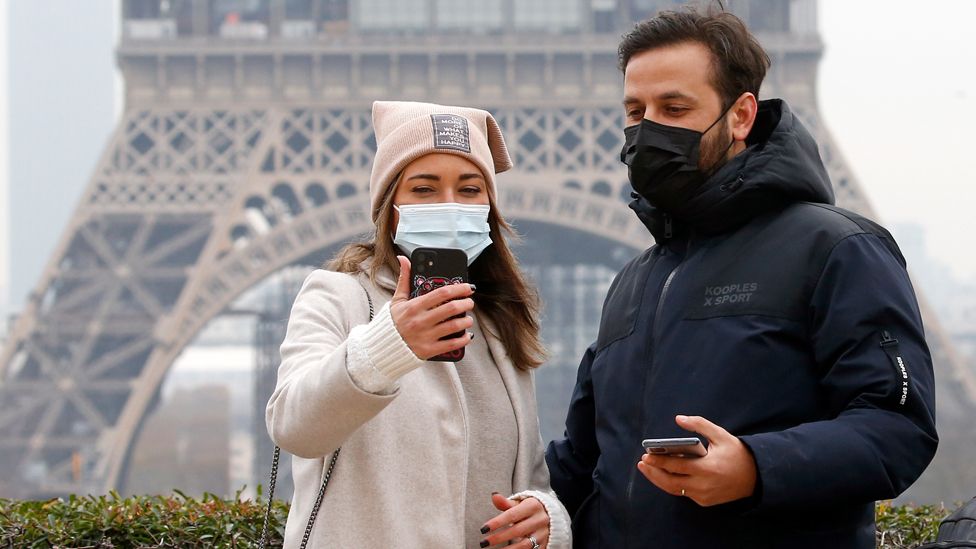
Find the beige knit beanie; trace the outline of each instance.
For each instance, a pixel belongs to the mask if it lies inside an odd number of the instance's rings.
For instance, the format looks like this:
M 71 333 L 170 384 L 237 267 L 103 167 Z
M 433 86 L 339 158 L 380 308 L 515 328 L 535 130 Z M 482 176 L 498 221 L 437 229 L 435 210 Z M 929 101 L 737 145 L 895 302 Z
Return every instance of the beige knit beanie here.
M 371 110 L 377 146 L 370 179 L 371 216 L 375 223 L 383 197 L 401 171 L 415 159 L 430 153 L 450 153 L 466 158 L 478 166 L 485 177 L 489 193 L 495 198 L 495 174 L 511 169 L 512 165 L 500 128 L 490 113 L 479 109 L 414 102 L 375 101 Z

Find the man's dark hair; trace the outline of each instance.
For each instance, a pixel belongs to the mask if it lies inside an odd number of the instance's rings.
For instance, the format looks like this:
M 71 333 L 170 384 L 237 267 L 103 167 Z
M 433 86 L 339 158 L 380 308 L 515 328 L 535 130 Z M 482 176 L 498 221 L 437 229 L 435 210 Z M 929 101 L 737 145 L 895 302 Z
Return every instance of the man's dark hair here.
M 623 72 L 633 56 L 648 50 L 682 43 L 695 42 L 704 45 L 711 52 L 713 69 L 711 79 L 723 102 L 723 108 L 727 108 L 744 92 L 751 92 L 758 98 L 760 88 L 771 61 L 765 51 L 739 18 L 723 9 L 720 3 L 718 9 L 710 5 L 704 12 L 693 6 L 678 10 L 661 12 L 656 16 L 637 24 L 633 30 L 624 36 L 618 48 L 619 67 Z

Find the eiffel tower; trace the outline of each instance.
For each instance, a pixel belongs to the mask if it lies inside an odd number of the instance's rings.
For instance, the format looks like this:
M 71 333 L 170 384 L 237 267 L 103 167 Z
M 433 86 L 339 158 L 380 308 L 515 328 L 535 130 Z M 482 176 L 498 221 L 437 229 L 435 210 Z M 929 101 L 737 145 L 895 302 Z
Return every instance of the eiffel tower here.
M 371 100 L 388 97 L 489 107 L 501 123 L 514 154 L 516 169 L 499 180 L 500 207 L 526 237 L 519 252 L 528 270 L 546 281 L 546 338 L 553 350 L 553 364 L 539 373 L 544 427 L 558 425 L 571 389 L 578 357 L 594 334 L 603 292 L 615 268 L 652 242 L 626 204 L 630 190 L 617 156 L 622 142 L 621 76 L 616 66 L 617 39 L 635 22 L 677 2 L 652 0 L 123 0 L 118 63 L 126 82 L 125 112 L 42 276 L 11 329 L 0 360 L 0 496 L 37 498 L 75 493 L 104 493 L 123 484 L 131 447 L 174 360 L 201 329 L 245 292 L 276 272 L 293 265 L 320 266 L 341 244 L 369 232 L 367 183 L 374 143 L 369 116 Z M 786 97 L 819 139 L 841 205 L 873 217 L 871 207 L 817 112 L 816 71 L 823 47 L 816 28 L 816 0 L 732 0 L 728 5 L 756 31 L 774 61 L 762 95 Z M 940 383 L 941 429 L 972 441 L 976 380 L 959 358 L 928 308 L 925 317 Z M 973 443 L 944 444 L 935 465 L 958 469 Z

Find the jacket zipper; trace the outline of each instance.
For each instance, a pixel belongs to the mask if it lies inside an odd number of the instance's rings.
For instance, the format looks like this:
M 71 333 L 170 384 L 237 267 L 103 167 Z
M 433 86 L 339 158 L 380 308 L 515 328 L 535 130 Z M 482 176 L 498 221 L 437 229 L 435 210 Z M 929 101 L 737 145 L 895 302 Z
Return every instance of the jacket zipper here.
M 651 332 L 652 336 L 652 343 L 656 344 L 657 340 L 659 322 L 657 322 L 663 309 L 665 298 L 671 286 L 673 280 L 680 270 L 683 264 L 683 259 L 669 274 L 665 281 L 659 301 L 656 308 L 654 321 Z
M 663 304 L 673 281 L 681 268 L 690 251 L 691 245 L 691 238 L 689 237 L 683 257 L 668 274 L 662 287 L 650 332 L 651 336 L 652 350 L 650 363 L 642 381 L 640 396 L 640 415 L 638 424 L 642 430 L 645 422 L 645 409 L 643 398 L 647 383 L 647 379 L 654 366 L 654 357 L 656 349 L 658 321 L 663 310 Z M 631 474 L 626 493 L 627 520 L 625 534 L 625 547 L 630 547 L 630 527 L 632 510 L 632 495 L 638 472 L 635 465 L 631 470 Z M 668 225 L 671 218 L 666 218 Z

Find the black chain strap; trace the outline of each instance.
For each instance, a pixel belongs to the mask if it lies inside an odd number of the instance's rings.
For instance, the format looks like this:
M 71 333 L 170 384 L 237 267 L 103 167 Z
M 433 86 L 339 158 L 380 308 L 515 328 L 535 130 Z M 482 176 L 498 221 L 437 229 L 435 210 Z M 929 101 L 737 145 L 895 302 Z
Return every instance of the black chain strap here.
M 301 545 L 301 549 L 305 549 L 309 539 L 314 523 L 319 511 L 327 487 L 336 463 L 341 448 L 338 448 L 333 454 L 328 468 L 326 472 L 305 529 Z
M 280 455 L 280 448 L 276 445 L 274 450 L 272 466 L 270 475 L 268 501 L 266 512 L 263 523 L 259 546 L 260 549 L 265 549 L 267 543 L 269 522 L 272 509 L 276 480 L 278 466 Z
M 306 526 L 300 548 L 305 549 L 309 540 L 314 523 L 319 511 L 328 485 L 336 464 L 341 448 L 340 446 L 333 454 L 326 472 Z M 269 484 L 268 504 L 263 524 L 259 548 L 265 549 L 268 541 L 268 528 L 271 514 L 280 454 L 280 448 L 275 446 Z M 365 287 L 363 287 L 369 305 L 369 322 L 374 318 L 374 307 L 371 297 Z

